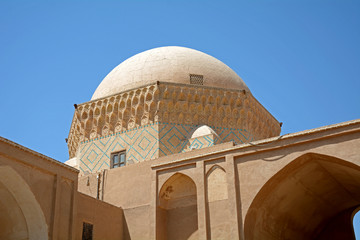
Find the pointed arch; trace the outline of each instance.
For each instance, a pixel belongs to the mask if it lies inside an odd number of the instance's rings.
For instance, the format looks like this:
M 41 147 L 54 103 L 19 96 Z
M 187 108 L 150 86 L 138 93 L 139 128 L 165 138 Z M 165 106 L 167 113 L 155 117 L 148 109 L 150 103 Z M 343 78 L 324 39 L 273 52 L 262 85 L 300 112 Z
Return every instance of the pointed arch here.
M 217 201 L 227 199 L 228 197 L 227 185 L 226 172 L 223 168 L 218 165 L 213 165 L 208 171 L 206 175 L 207 179 L 207 192 L 208 198 L 207 198 L 209 202 Z
M 14 216 L 8 217 L 2 212 L 0 219 L 5 218 L 6 224 L 10 227 L 21 227 L 18 229 L 22 229 L 22 236 L 14 236 L 11 234 L 20 234 L 16 232 L 9 231 L 0 233 L 0 237 L 3 239 L 19 239 L 20 237 L 24 237 L 24 239 L 34 240 L 39 239 L 48 239 L 48 227 L 46 223 L 45 217 L 40 205 L 26 182 L 14 169 L 8 166 L 0 166 L 0 188 L 2 193 L 6 192 L 9 198 L 1 198 L 1 205 L 5 204 L 5 208 L 12 209 L 12 211 L 19 209 L 22 214 L 21 219 L 14 218 Z M 15 201 L 5 201 L 12 198 Z M 19 226 L 24 223 L 27 226 Z
M 166 180 L 162 186 L 159 191 L 159 206 L 163 208 L 169 209 L 173 208 L 177 206 L 177 202 L 174 206 L 165 201 L 175 200 L 189 196 L 196 196 L 196 187 L 195 183 L 192 179 L 192 178 L 185 174 L 176 172 L 172 175 Z M 196 205 L 196 202 L 191 203 Z
M 181 91 L 178 96 L 178 100 L 180 101 L 184 101 L 185 99 L 186 98 L 184 93 L 182 92 L 184 91 Z
M 119 105 L 119 110 L 122 111 L 126 106 L 124 99 L 123 101 L 122 99 Z
M 107 109 L 107 113 L 111 113 L 113 111 L 113 107 L 112 104 L 108 104 Z
M 269 179 L 258 192 L 251 204 L 246 214 L 244 223 L 245 239 L 323 239 L 331 233 L 337 233 L 330 239 L 347 239 L 348 230 L 342 233 L 339 228 L 346 225 L 351 225 L 351 216 L 346 214 L 352 211 L 360 205 L 360 167 L 345 160 L 326 155 L 312 153 L 308 153 L 299 157 L 284 167 Z
M 206 175 L 206 181 L 207 217 L 208 215 L 207 223 L 209 231 L 209 239 L 230 239 L 227 229 L 229 229 L 229 223 L 223 220 L 230 218 L 230 211 L 228 207 L 228 199 L 227 178 L 225 170 L 220 166 L 216 164 L 209 169 Z
M 187 175 L 180 173 L 176 173 L 167 179 L 160 189 L 158 197 L 159 200 L 158 205 L 157 221 L 163 223 L 157 225 L 157 239 L 188 239 L 197 235 L 198 226 L 197 203 L 197 191 L 195 182 Z
M 139 98 L 136 96 L 135 95 L 132 99 L 132 106 L 137 106 L 139 103 Z
M 152 101 L 153 98 L 151 92 L 148 92 L 146 95 L 146 96 L 145 100 L 148 101 Z

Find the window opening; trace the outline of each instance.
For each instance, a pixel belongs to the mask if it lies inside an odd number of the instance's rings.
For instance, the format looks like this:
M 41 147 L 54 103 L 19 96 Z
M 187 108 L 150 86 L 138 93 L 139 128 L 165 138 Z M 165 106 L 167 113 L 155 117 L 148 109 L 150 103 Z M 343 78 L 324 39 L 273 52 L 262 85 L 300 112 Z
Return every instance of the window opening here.
M 121 152 L 112 153 L 111 156 L 111 168 L 115 168 L 125 166 L 126 164 L 126 151 L 119 151 Z
M 203 85 L 203 75 L 190 74 L 190 84 L 197 85 Z
M 84 222 L 83 223 L 83 229 L 82 236 L 82 240 L 92 240 L 93 238 L 93 224 L 88 223 Z

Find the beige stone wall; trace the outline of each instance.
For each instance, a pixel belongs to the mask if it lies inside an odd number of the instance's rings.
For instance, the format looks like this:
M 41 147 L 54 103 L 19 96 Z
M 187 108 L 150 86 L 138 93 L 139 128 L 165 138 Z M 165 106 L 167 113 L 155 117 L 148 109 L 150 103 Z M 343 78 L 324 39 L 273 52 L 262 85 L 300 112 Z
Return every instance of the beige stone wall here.
M 5 195 L 0 195 L 1 203 L 5 209 L 19 209 L 22 213 L 10 223 L 4 212 L 0 213 L 0 226 L 7 226 L 5 222 L 10 225 L 21 222 L 26 223 L 26 234 L 24 231 L 22 237 L 33 239 L 45 239 L 41 232 L 45 231 L 46 235 L 49 239 L 74 239 L 73 230 L 75 226 L 74 217 L 74 211 L 77 207 L 74 203 L 75 194 L 77 189 L 77 177 L 78 171 L 63 164 L 42 155 L 3 138 L 0 138 L 0 169 L 1 173 L 2 191 L 8 193 L 7 195 L 13 199 L 13 203 L 4 199 Z M 17 232 L 19 229 L 12 226 L 13 231 Z M 12 235 L 2 236 L 5 240 Z
M 81 193 L 77 193 L 78 201 L 77 215 L 76 222 L 76 230 L 75 234 L 77 239 L 82 239 L 83 222 L 89 223 L 93 225 L 93 240 L 113 239 L 117 239 L 119 240 L 123 239 L 123 213 L 122 209 L 111 205 L 102 201 L 93 198 L 88 196 Z
M 322 225 L 318 222 L 313 223 L 314 228 L 302 231 L 308 238 L 317 231 L 325 231 L 321 235 L 326 236 L 326 224 L 332 219 L 343 219 L 335 216 L 346 206 L 360 206 L 360 197 L 355 191 L 360 185 L 360 121 L 355 121 L 285 136 L 242 145 L 222 144 L 179 154 L 168 155 L 154 160 L 102 172 L 100 186 L 104 185 L 101 197 L 105 201 L 124 208 L 124 239 L 168 239 L 183 226 L 182 234 L 195 239 L 266 239 L 287 238 L 276 234 L 271 238 L 262 229 L 273 228 L 275 232 L 279 230 L 275 223 L 290 219 L 282 223 L 289 229 L 295 228 L 310 220 L 309 216 L 315 216 L 314 219 L 321 219 Z M 96 173 L 79 178 L 79 191 L 94 195 L 98 192 L 96 188 Z M 182 174 L 194 182 L 196 189 L 196 212 L 192 207 L 193 198 L 189 198 L 187 192 L 192 190 L 185 184 L 179 184 L 172 180 L 176 174 Z M 321 163 L 324 169 L 316 171 L 311 170 L 313 165 L 304 165 L 306 170 L 297 171 L 290 163 L 298 164 L 299 159 L 308 159 L 304 163 Z M 299 179 L 294 182 L 291 174 L 285 178 L 291 182 L 276 177 L 283 167 L 285 173 L 294 172 Z M 338 208 L 331 207 L 330 202 L 336 199 L 336 192 L 345 199 L 344 204 L 337 204 Z M 305 188 L 297 188 L 306 180 L 309 188 L 319 185 L 315 196 Z M 270 226 L 261 225 L 265 222 L 256 222 L 259 213 L 264 214 L 262 218 L 270 217 L 265 223 L 274 224 Z M 329 214 L 308 211 L 311 209 L 320 209 L 330 203 L 327 210 Z M 285 207 L 287 217 L 278 219 L 280 205 Z M 172 217 L 189 220 L 184 222 L 179 220 L 178 225 L 172 225 Z M 288 196 L 294 196 L 298 201 L 300 208 L 293 205 L 296 201 L 289 200 Z M 176 206 L 184 211 L 170 210 L 163 206 Z M 324 202 L 320 205 L 315 204 L 313 200 L 322 197 Z M 162 206 L 162 196 L 166 196 L 166 201 L 173 201 Z M 318 180 L 313 177 L 326 174 L 330 176 Z M 292 231 L 288 236 L 297 237 L 301 233 Z M 326 192 L 328 185 L 335 195 Z M 352 196 L 341 194 L 346 189 Z M 338 179 L 339 183 L 331 182 L 332 178 Z M 283 187 L 286 191 L 279 190 L 277 186 Z M 173 192 L 177 197 L 171 200 Z M 278 220 L 271 222 L 271 216 Z M 314 165 L 316 170 L 321 165 Z M 85 185 L 90 178 L 90 185 Z M 299 225 L 293 226 L 292 221 Z M 310 205 L 300 205 L 304 202 Z M 302 215 L 306 210 L 308 215 Z M 143 222 L 150 223 L 144 226 Z M 259 234 L 253 236 L 249 233 Z M 330 197 L 327 201 L 326 194 Z M 282 198 L 287 201 L 282 203 Z M 253 211 L 259 208 L 259 212 Z
M 78 192 L 78 170 L 61 163 L 10 141 L 6 139 L 0 138 L 0 239 L 28 239 L 32 240 L 41 239 L 82 239 L 82 223 L 86 222 L 94 224 L 93 239 L 122 239 L 123 233 L 123 214 L 122 209 Z

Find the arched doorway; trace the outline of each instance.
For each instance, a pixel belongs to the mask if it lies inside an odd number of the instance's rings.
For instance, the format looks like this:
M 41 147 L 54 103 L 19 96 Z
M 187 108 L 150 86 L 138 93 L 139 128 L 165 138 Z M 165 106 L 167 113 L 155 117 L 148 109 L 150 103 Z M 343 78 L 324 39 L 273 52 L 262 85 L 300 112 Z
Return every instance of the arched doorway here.
M 179 240 L 192 239 L 197 239 L 198 222 L 196 186 L 193 180 L 184 174 L 176 173 L 165 182 L 161 188 L 159 193 L 157 231 L 157 239 Z
M 22 177 L 14 170 L 8 166 L 1 166 L 0 171 L 0 239 L 16 239 L 43 240 L 48 239 L 48 231 L 44 216 L 40 206 L 29 187 Z
M 310 153 L 297 158 L 278 172 L 263 186 L 254 199 L 245 218 L 245 240 L 265 239 L 354 239 L 354 235 L 352 225 L 352 213 L 360 204 L 360 167 L 356 165 L 340 159 L 323 155 Z

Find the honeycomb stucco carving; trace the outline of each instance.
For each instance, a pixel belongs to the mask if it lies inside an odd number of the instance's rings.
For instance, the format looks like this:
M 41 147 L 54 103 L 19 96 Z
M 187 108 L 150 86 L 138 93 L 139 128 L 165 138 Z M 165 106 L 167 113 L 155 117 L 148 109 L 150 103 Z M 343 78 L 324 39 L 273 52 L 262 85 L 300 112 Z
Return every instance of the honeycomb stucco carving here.
M 233 90 L 191 85 L 160 82 L 145 86 L 100 99 L 84 103 L 78 105 L 74 115 L 68 139 L 68 145 L 70 158 L 75 156 L 80 143 L 89 140 L 107 136 L 120 132 L 158 122 L 177 124 L 204 125 L 214 127 L 245 129 L 253 134 L 253 140 L 256 140 L 276 136 L 280 134 L 280 127 L 278 121 L 255 99 L 250 92 L 238 90 Z

